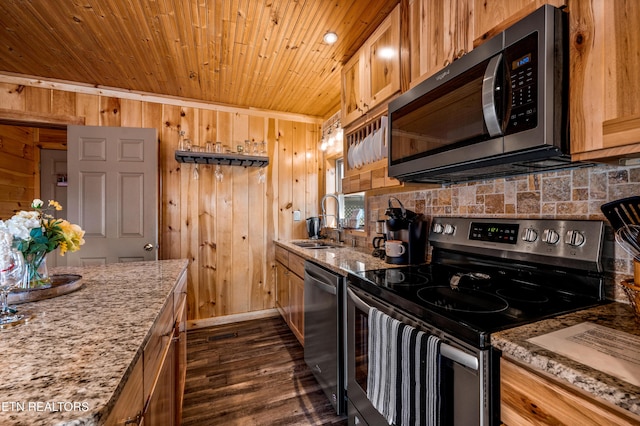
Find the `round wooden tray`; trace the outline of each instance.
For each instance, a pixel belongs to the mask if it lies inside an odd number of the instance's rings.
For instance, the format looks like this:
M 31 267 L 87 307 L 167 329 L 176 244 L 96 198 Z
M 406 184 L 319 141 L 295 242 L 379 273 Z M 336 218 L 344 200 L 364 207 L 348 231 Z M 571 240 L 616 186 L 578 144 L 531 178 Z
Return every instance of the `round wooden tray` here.
M 70 274 L 55 274 L 50 276 L 52 281 L 51 286 L 43 288 L 27 289 L 17 289 L 8 294 L 8 304 L 12 305 L 36 301 L 57 297 L 77 290 L 83 286 L 82 276 Z

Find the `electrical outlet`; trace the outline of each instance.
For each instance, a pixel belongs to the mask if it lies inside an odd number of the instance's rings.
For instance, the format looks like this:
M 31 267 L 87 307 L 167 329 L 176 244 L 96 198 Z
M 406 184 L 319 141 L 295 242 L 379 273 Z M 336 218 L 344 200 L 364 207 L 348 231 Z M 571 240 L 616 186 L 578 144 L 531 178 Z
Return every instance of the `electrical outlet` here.
M 298 210 L 294 210 L 293 213 L 293 220 L 296 221 L 300 221 L 301 219 L 301 212 Z

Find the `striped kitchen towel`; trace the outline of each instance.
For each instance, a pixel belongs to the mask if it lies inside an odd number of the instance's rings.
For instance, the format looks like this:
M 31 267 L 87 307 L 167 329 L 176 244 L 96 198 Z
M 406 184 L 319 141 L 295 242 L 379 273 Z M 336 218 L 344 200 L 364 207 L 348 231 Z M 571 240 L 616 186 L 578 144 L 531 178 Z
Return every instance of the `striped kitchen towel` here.
M 369 355 L 367 395 L 372 404 L 391 425 L 399 425 L 434 426 L 438 424 L 440 408 L 440 355 L 439 351 L 440 339 L 398 321 L 381 312 L 375 308 L 371 308 L 369 314 Z

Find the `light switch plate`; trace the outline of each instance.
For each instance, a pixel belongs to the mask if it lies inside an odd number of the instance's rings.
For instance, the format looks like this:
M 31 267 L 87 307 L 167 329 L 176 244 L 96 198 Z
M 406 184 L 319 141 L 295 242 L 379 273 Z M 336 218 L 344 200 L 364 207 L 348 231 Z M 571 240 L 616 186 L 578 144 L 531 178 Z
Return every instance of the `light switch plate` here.
M 300 221 L 301 219 L 301 212 L 298 210 L 294 210 L 293 213 L 293 220 L 296 221 Z

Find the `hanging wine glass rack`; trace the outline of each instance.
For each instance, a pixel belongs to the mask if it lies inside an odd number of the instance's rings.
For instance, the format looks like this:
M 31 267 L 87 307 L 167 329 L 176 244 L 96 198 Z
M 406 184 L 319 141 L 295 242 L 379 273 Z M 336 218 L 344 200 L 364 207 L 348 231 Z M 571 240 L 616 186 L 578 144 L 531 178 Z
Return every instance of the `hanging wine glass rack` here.
M 265 156 L 251 155 L 247 155 L 239 153 L 219 153 L 203 152 L 181 151 L 177 150 L 175 153 L 175 158 L 178 162 L 196 164 L 209 164 L 231 166 L 258 167 L 266 167 L 269 163 L 269 157 Z

